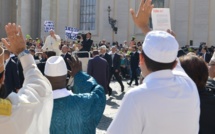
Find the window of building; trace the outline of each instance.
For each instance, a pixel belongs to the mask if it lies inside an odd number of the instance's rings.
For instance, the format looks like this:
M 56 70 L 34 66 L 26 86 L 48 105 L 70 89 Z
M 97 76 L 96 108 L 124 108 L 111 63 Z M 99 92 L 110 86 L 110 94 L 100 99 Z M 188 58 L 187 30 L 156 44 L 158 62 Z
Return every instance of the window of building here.
M 96 16 L 96 0 L 80 0 L 80 30 L 86 30 L 90 31 L 91 30 L 95 30 Z

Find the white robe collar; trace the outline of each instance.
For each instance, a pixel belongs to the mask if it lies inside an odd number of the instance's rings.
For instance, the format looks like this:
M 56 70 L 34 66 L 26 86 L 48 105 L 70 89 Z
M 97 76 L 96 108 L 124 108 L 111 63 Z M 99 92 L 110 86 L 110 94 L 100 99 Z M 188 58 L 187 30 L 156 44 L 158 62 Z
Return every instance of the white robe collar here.
M 69 96 L 73 94 L 71 91 L 69 91 L 65 88 L 61 89 L 58 89 L 53 91 L 53 98 L 56 99 L 63 98 Z

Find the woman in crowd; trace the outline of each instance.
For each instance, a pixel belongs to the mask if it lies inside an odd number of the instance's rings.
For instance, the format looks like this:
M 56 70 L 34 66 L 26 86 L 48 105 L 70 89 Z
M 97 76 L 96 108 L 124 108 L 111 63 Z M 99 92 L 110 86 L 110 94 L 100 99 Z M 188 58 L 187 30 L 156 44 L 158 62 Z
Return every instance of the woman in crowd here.
M 200 120 L 200 129 L 199 134 L 215 134 L 215 126 L 214 128 L 215 120 L 215 115 L 214 117 L 215 109 L 215 97 L 213 93 L 210 89 L 206 88 L 206 83 L 208 79 L 209 74 L 208 72 L 208 68 L 203 59 L 200 58 L 195 55 L 191 54 L 187 55 L 186 55 L 179 58 L 181 63 L 182 68 L 183 68 L 188 75 L 195 83 L 197 87 L 199 93 L 200 99 L 200 107 L 201 111 Z

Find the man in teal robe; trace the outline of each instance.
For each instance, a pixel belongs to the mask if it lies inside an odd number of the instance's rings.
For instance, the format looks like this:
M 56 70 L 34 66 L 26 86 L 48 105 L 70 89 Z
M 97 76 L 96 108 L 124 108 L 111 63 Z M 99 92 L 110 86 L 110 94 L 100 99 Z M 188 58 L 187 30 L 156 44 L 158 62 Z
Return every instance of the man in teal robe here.
M 51 123 L 50 132 L 52 134 L 96 134 L 96 128 L 101 118 L 105 108 L 106 100 L 105 92 L 102 86 L 98 85 L 96 81 L 92 77 L 81 71 L 80 67 L 81 65 L 77 58 L 73 58 L 71 63 L 69 62 L 73 72 L 70 72 L 70 76 L 74 76 L 74 85 L 69 87 L 74 91 L 72 93 L 66 89 L 66 85 L 65 81 L 66 81 L 67 72 L 66 65 L 62 57 L 56 56 L 48 59 L 45 69 L 45 75 L 50 81 L 52 85 L 53 89 L 54 100 L 54 104 Z M 58 73 L 60 68 L 61 72 L 62 73 Z M 64 72 L 61 70 L 66 70 Z

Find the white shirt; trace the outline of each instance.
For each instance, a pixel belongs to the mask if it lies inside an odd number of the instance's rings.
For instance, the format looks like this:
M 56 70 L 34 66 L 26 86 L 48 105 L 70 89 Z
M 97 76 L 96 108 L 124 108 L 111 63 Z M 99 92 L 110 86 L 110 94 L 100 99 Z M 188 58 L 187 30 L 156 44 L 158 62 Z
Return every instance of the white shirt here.
M 8 97 L 8 98 L 12 104 L 12 115 L 10 116 L 4 116 L 0 115 L 0 133 L 5 134 L 49 134 L 49 129 L 51 120 L 53 104 L 53 99 L 52 88 L 50 83 L 41 73 L 38 69 L 32 56 L 31 54 L 24 56 L 20 59 L 22 65 L 25 78 L 25 80 L 22 87 L 17 94 L 15 93 L 11 93 Z
M 6 70 L 6 67 L 10 59 L 9 57 L 7 60 L 5 60 L 4 66 Z
M 144 79 L 143 84 L 134 89 L 130 90 L 123 99 L 122 104 L 115 118 L 112 122 L 108 129 L 107 134 L 198 134 L 199 129 L 199 125 L 200 105 L 198 92 L 196 86 L 192 80 L 187 76 L 179 64 L 174 70 L 166 70 L 154 72 L 150 74 Z
M 69 96 L 73 94 L 71 91 L 69 91 L 65 88 L 61 89 L 58 89 L 53 91 L 53 98 L 56 99 L 63 98 Z

